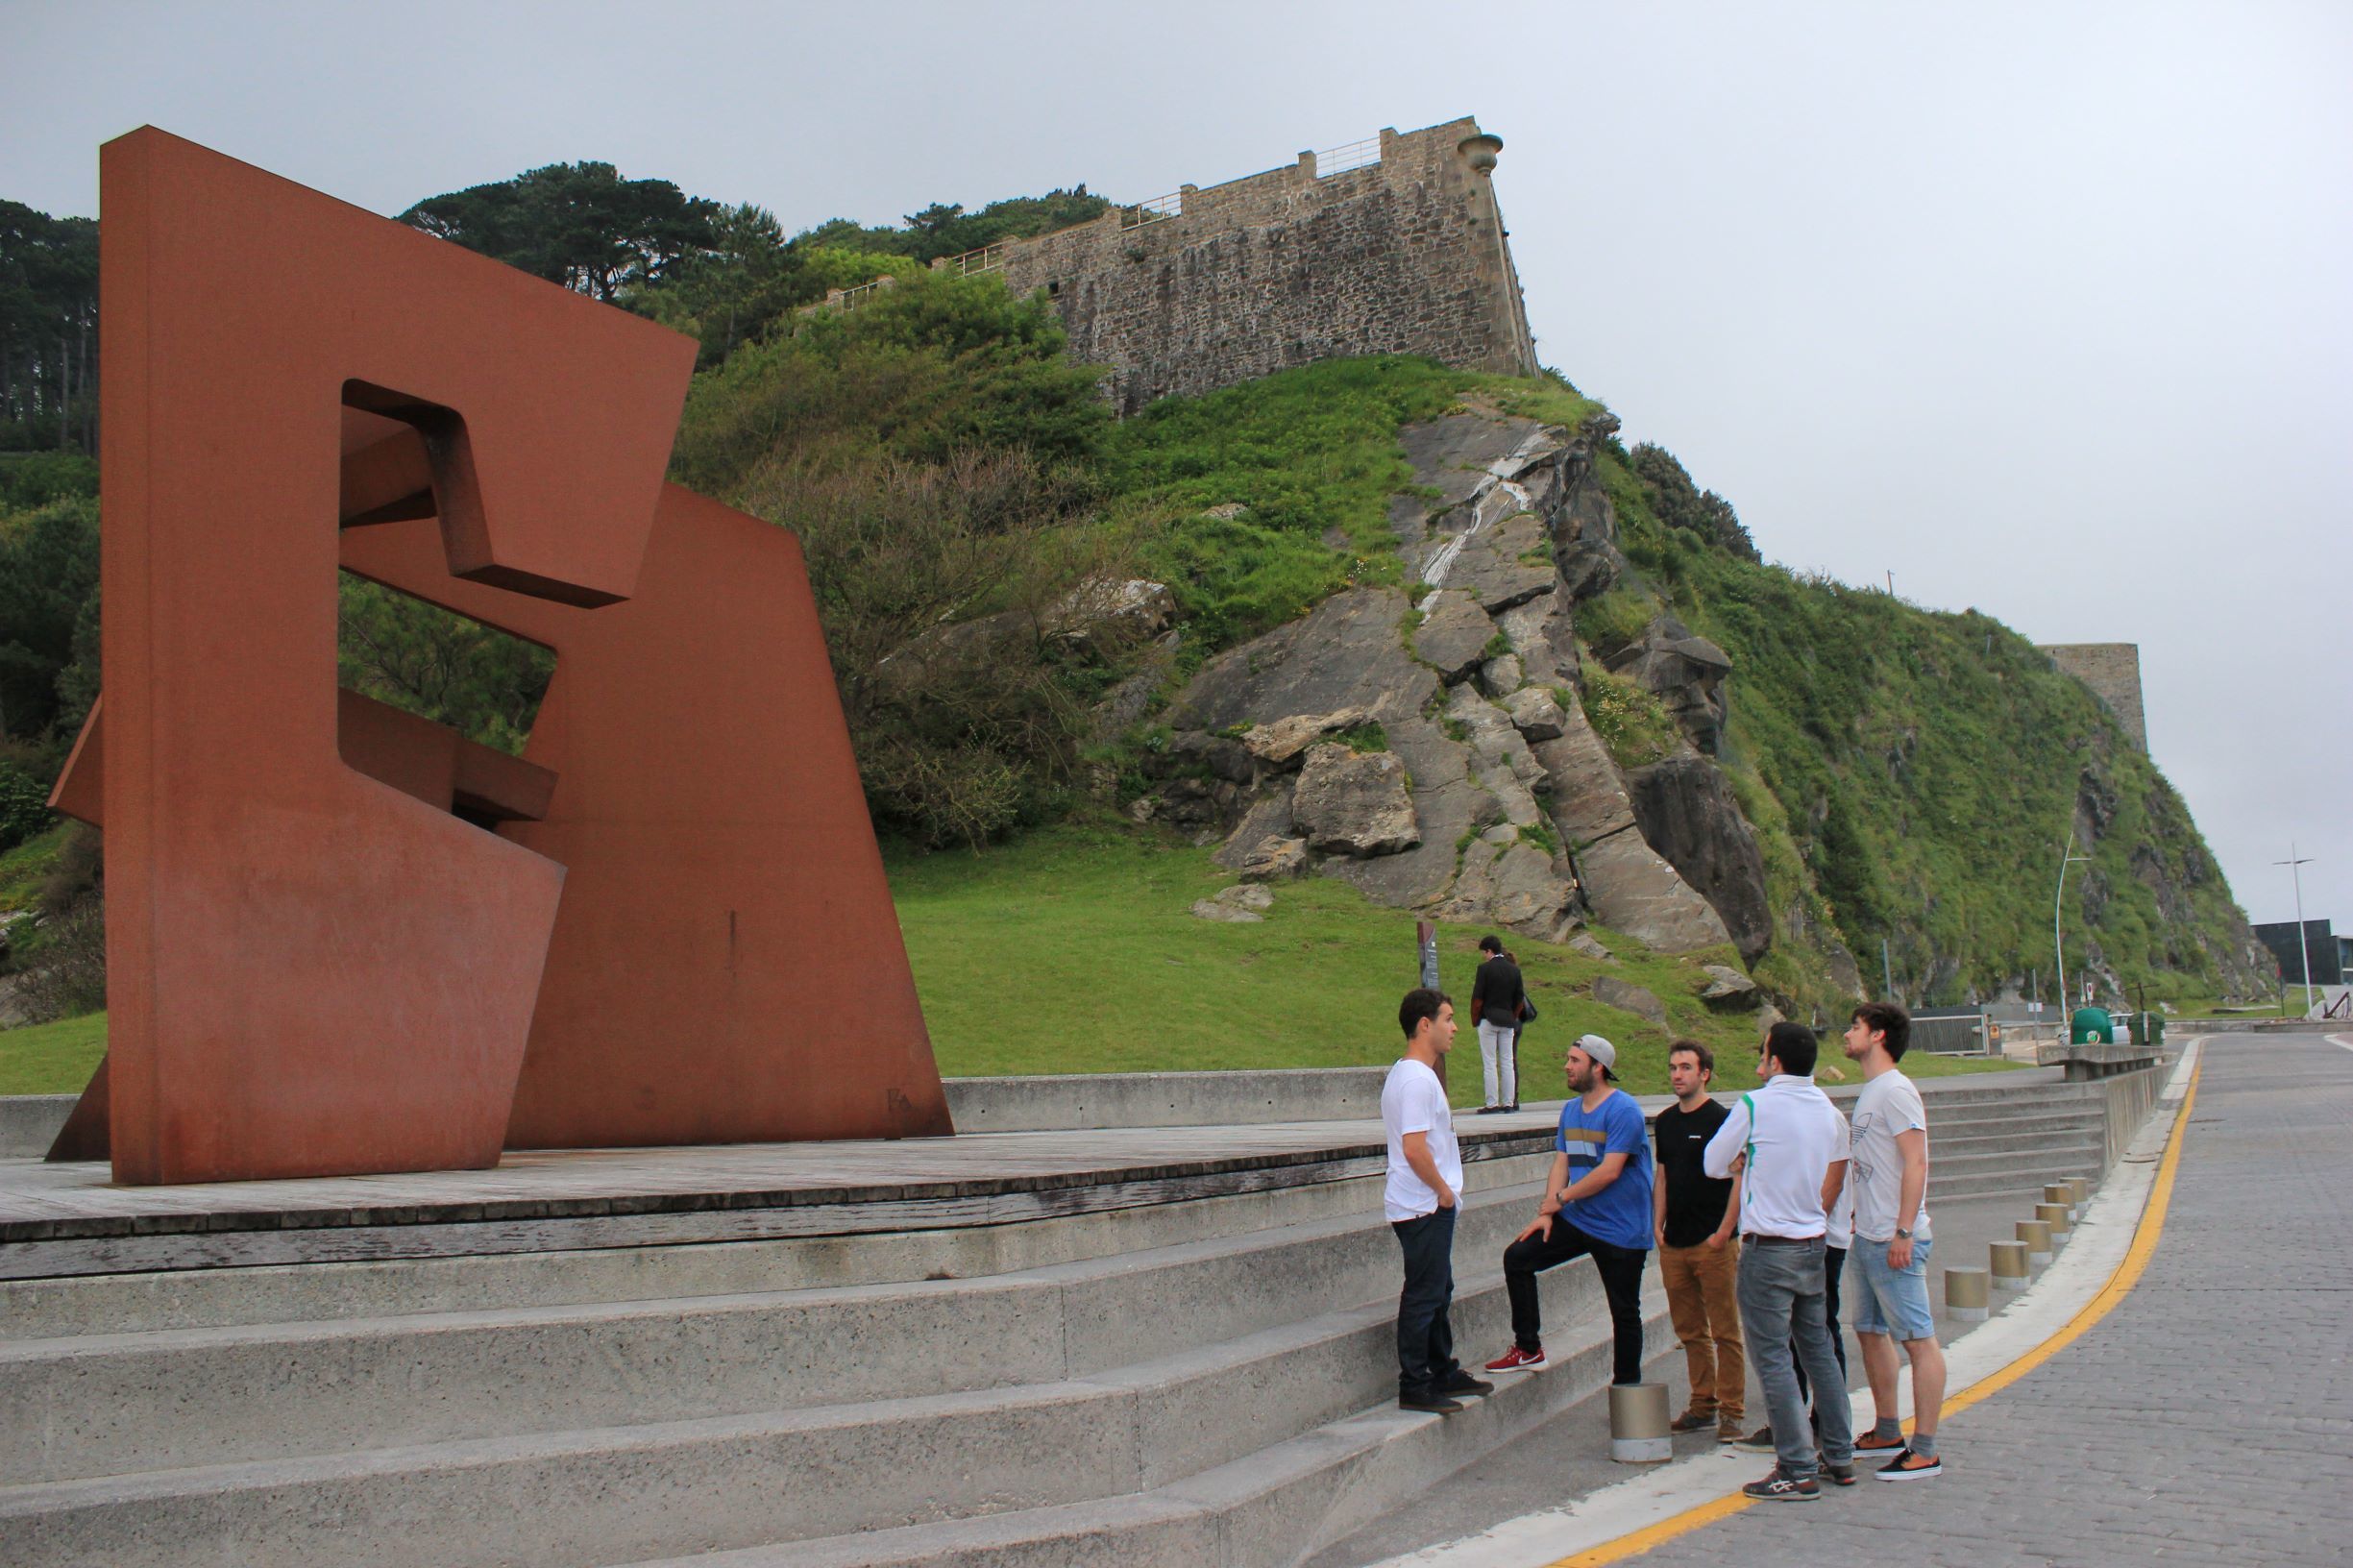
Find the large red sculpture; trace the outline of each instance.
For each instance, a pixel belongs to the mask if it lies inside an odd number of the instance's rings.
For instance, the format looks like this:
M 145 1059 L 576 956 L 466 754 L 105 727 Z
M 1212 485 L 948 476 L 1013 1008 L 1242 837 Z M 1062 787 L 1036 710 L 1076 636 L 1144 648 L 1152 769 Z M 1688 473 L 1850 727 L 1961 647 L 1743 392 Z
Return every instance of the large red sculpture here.
M 688 339 L 149 128 L 107 145 L 102 163 L 104 697 L 58 790 L 59 807 L 106 824 L 110 1054 L 56 1152 L 110 1151 L 116 1179 L 137 1184 L 490 1165 L 505 1147 L 944 1135 L 950 1126 L 797 549 L 790 534 L 661 482 L 695 349 Z M 520 761 L 334 686 L 338 565 L 555 649 L 556 673 Z

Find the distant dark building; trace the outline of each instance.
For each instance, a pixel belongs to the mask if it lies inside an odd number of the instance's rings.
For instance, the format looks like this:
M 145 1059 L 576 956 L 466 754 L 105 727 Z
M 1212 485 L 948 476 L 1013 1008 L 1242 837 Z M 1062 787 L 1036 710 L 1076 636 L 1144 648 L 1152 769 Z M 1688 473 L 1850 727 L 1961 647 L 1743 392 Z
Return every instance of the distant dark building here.
M 2331 921 L 2325 919 L 2304 920 L 2301 930 L 2305 951 L 2299 951 L 2297 922 L 2290 921 L 2254 925 L 2254 934 L 2276 958 L 2284 983 L 2299 986 L 2305 983 L 2305 952 L 2310 954 L 2310 981 L 2314 986 L 2344 984 L 2347 968 L 2353 968 L 2353 938 L 2340 938 L 2333 934 Z

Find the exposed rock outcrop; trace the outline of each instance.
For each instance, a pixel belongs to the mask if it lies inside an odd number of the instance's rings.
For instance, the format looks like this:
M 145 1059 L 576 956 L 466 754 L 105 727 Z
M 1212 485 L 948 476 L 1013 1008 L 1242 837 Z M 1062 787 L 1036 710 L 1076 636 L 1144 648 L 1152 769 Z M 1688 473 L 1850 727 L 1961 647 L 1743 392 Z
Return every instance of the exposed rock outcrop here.
M 1175 774 L 1145 808 L 1185 828 L 1222 811 L 1218 862 L 1250 880 L 1275 880 L 1306 869 L 1346 879 L 1379 901 L 1553 941 L 1568 940 L 1587 916 L 1659 951 L 1686 951 L 1729 941 L 1725 919 L 1645 838 L 1625 782 L 1572 695 L 1581 657 L 1572 616 L 1580 598 L 1617 579 L 1614 514 L 1589 456 L 1604 429 L 1576 432 L 1492 413 L 1463 413 L 1408 429 L 1401 436 L 1424 493 L 1400 497 L 1389 512 L 1406 578 L 1428 586 L 1417 605 L 1393 589 L 1359 588 L 1334 597 L 1305 618 L 1211 660 L 1170 705 L 1165 769 Z M 1332 739 L 1377 723 L 1389 749 L 1357 753 Z
M 1745 961 L 1754 963 L 1769 948 L 1773 933 L 1762 855 L 1728 781 L 1718 767 L 1706 758 L 1686 753 L 1628 772 L 1625 780 L 1640 833 L 1716 911 Z
M 1291 816 L 1311 849 L 1361 858 L 1394 853 L 1419 844 L 1421 836 L 1403 763 L 1391 752 L 1356 753 L 1344 746 L 1325 742 L 1310 749 L 1291 801 Z
M 1607 1006 L 1636 1015 L 1662 1027 L 1668 1019 L 1663 1001 L 1648 990 L 1605 974 L 1593 981 L 1591 989 L 1594 999 Z

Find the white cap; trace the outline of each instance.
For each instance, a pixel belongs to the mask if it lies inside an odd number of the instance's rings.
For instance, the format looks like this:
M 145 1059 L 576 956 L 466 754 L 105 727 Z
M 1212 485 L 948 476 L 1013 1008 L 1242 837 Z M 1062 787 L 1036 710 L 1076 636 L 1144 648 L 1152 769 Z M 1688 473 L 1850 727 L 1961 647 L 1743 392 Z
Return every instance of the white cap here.
M 1595 1034 L 1585 1034 L 1578 1038 L 1575 1044 L 1601 1066 L 1614 1074 L 1616 1048 L 1607 1039 Z

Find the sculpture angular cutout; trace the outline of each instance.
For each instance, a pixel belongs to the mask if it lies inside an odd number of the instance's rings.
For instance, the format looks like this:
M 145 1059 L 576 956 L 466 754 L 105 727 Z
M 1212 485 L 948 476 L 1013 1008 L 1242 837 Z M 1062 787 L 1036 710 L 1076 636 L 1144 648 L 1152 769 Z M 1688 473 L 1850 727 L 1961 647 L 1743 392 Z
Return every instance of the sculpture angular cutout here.
M 797 545 L 788 533 L 662 482 L 695 352 L 690 339 L 147 128 L 107 145 L 102 161 L 104 703 L 94 711 L 54 799 L 107 829 L 110 1052 L 52 1158 L 111 1157 L 116 1180 L 154 1183 L 490 1166 L 502 1148 L 942 1135 L 951 1128 Z M 557 671 L 521 760 L 333 686 L 338 565 L 557 650 Z

